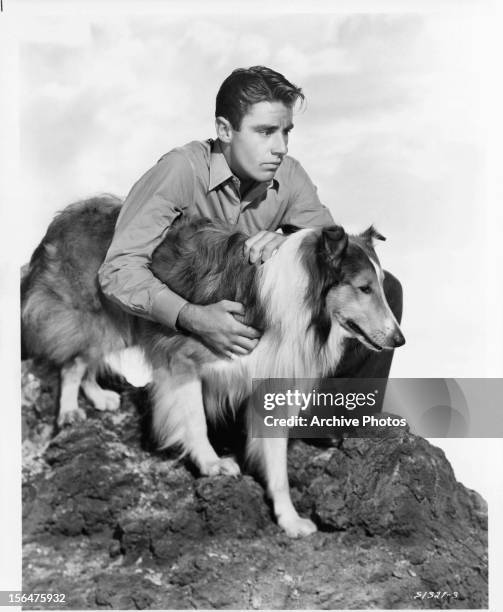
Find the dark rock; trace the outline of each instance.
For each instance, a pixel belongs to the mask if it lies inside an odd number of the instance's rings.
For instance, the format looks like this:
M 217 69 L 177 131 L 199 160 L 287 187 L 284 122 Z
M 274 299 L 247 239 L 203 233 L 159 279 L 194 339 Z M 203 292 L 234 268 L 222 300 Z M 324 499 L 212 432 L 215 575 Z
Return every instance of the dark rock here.
M 37 509 L 26 518 L 25 527 L 25 535 L 43 531 L 70 536 L 97 533 L 114 527 L 120 513 L 137 502 L 139 496 L 140 476 L 123 469 L 128 456 L 127 448 L 122 448 L 114 433 L 104 429 L 100 422 L 88 421 L 76 428 L 66 429 L 56 436 L 45 452 L 44 457 L 51 469 L 46 478 L 30 485 L 37 490 Z
M 389 437 L 384 430 L 378 439 L 348 438 L 338 447 L 313 458 L 311 450 L 304 445 L 296 445 L 294 462 L 303 464 L 303 476 L 309 473 L 309 479 L 297 485 L 303 491 L 301 506 L 315 515 L 321 525 L 328 529 L 362 528 L 369 535 L 388 535 L 421 538 L 434 536 L 447 530 L 456 532 L 460 524 L 469 524 L 476 530 L 485 525 L 487 517 L 480 502 L 474 503 L 473 493 L 456 481 L 451 467 L 445 458 L 443 451 L 404 430 L 395 429 Z
M 212 535 L 217 535 L 248 538 L 258 534 L 271 525 L 271 514 L 264 501 L 264 493 L 260 486 L 249 476 L 238 479 L 225 477 L 201 479 L 196 486 L 196 494 L 199 506 L 198 510 L 203 515 L 208 533 Z
M 38 592 L 65 588 L 69 596 L 66 608 L 160 609 L 213 608 L 327 609 L 364 608 L 478 608 L 487 606 L 487 508 L 482 497 L 458 483 L 442 451 L 401 428 L 380 429 L 373 437 L 344 439 L 322 449 L 297 440 L 288 453 L 292 496 L 301 513 L 316 520 L 321 531 L 306 539 L 289 540 L 275 524 L 261 486 L 250 476 L 198 478 L 182 463 L 146 449 L 141 429 L 147 412 L 144 393 L 137 394 L 125 387 L 120 413 L 98 413 L 81 398 L 88 420 L 58 433 L 55 428 L 58 373 L 28 361 L 23 366 L 23 444 L 24 590 Z M 447 601 L 413 598 L 417 592 L 442 590 L 460 595 Z
M 150 609 L 155 599 L 156 586 L 152 582 L 142 578 L 133 582 L 128 577 L 124 576 L 105 575 L 98 578 L 95 593 L 95 602 L 97 606 L 114 609 Z

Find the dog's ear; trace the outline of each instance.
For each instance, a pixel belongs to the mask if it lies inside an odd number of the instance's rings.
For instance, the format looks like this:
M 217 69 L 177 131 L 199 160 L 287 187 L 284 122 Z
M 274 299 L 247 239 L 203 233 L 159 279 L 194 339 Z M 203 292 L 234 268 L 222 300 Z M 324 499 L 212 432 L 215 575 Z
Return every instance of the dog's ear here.
M 331 226 L 329 227 L 323 228 L 321 236 L 321 250 L 324 257 L 329 264 L 333 267 L 338 267 L 346 251 L 348 243 L 348 237 L 344 229 L 340 226 Z
M 385 241 L 387 239 L 382 235 L 375 229 L 373 225 L 372 225 L 364 231 L 360 236 L 372 247 L 374 246 L 374 241 L 377 240 Z

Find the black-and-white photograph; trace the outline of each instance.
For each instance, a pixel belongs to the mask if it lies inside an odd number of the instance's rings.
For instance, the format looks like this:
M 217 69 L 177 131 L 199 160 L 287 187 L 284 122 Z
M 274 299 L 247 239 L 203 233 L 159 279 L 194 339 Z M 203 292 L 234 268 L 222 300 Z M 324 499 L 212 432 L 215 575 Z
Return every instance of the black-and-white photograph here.
M 9 380 L 0 457 L 4 505 L 0 603 L 31 609 L 394 609 L 500 609 L 488 576 L 497 574 L 501 529 L 487 531 L 501 509 L 503 447 L 497 407 L 503 370 L 499 228 L 494 148 L 498 99 L 495 89 L 496 14 L 490 5 L 446 3 L 425 9 L 396 4 L 269 7 L 170 3 L 142 5 L 20 2 L 16 9 L 6 0 L 0 15 L 3 89 L 2 204 L 5 218 L 1 268 L 5 275 L 2 366 Z

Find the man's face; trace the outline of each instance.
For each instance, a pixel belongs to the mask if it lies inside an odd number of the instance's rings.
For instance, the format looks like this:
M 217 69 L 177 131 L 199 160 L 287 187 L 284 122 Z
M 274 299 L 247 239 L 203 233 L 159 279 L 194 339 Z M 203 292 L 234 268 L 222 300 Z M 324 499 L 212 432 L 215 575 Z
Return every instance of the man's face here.
M 230 142 L 228 163 L 233 173 L 242 181 L 254 180 L 260 182 L 270 181 L 274 176 L 288 149 L 288 139 L 289 133 L 293 127 L 292 118 L 292 108 L 279 101 L 269 102 L 263 101 L 250 106 L 248 113 L 243 117 L 239 131 L 232 130 Z

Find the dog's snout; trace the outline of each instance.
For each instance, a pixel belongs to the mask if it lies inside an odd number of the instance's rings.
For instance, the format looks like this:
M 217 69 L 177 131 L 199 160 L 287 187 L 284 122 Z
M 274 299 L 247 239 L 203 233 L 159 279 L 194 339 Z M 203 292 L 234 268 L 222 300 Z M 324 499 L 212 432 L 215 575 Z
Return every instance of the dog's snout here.
M 395 348 L 397 348 L 404 345 L 406 341 L 405 342 L 405 338 L 400 329 L 397 329 L 393 335 L 392 340 L 392 342 Z

